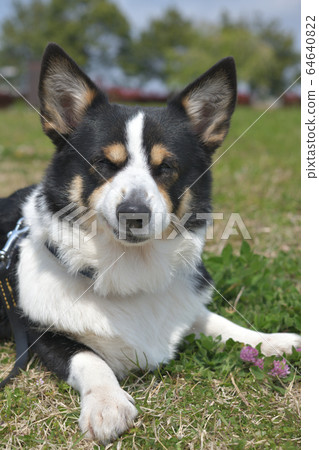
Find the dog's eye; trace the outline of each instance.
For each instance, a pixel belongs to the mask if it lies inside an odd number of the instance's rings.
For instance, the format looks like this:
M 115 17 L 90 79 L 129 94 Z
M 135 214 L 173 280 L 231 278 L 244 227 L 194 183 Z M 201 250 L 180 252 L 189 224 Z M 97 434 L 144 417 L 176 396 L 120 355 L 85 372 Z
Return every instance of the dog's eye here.
M 164 173 L 171 171 L 173 169 L 170 164 L 166 162 L 162 162 L 159 166 L 158 169 L 162 172 L 166 172 Z
M 153 172 L 155 177 L 163 178 L 164 179 L 165 177 L 166 182 L 169 183 L 173 182 L 178 176 L 178 167 L 175 161 L 168 161 L 166 160 L 156 167 L 153 168 Z
M 105 166 L 109 169 L 113 171 L 117 171 L 121 168 L 119 166 L 108 159 L 106 158 L 104 158 L 100 160 L 99 159 L 98 164 L 100 164 Z

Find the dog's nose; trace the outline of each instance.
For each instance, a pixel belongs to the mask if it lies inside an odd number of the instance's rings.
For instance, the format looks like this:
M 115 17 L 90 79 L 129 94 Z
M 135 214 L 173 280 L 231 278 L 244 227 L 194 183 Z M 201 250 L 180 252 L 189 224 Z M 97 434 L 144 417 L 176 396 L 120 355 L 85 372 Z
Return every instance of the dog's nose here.
M 116 213 L 117 218 L 119 222 L 125 221 L 127 229 L 131 228 L 140 229 L 147 225 L 150 221 L 151 212 L 147 205 L 141 202 L 137 203 L 130 200 L 125 200 L 117 206 Z

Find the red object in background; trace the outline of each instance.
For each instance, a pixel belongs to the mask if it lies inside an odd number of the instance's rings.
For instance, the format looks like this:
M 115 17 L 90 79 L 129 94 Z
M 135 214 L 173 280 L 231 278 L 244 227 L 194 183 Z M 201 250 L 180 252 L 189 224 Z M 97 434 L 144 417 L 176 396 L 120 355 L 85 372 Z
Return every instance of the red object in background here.
M 4 108 L 12 104 L 16 99 L 16 97 L 8 93 L 2 92 L 0 92 L 0 108 Z
M 251 98 L 250 94 L 246 93 L 242 93 L 238 92 L 237 99 L 237 104 L 242 105 L 250 105 L 251 103 Z
M 288 92 L 284 94 L 282 98 L 283 103 L 285 106 L 289 106 L 300 105 L 301 103 L 301 97 L 298 93 L 292 92 Z
M 146 93 L 139 89 L 126 88 L 118 87 L 113 87 L 106 90 L 109 100 L 114 102 L 115 101 L 139 102 L 165 102 L 167 99 L 167 95 L 163 95 L 154 93 Z
M 116 101 L 139 102 L 164 102 L 167 100 L 168 96 L 164 94 L 151 93 L 146 93 L 139 89 L 126 88 L 120 87 L 112 87 L 106 90 L 110 101 Z M 247 93 L 240 93 L 239 91 L 237 99 L 238 104 L 245 105 L 251 105 L 251 95 Z

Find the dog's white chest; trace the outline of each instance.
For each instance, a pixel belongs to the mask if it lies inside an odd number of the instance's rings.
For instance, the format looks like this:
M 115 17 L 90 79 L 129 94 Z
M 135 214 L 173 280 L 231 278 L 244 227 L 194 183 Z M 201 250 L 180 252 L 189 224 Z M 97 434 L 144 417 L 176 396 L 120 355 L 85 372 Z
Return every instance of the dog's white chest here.
M 174 356 L 174 352 L 181 339 L 189 330 L 200 308 L 200 302 L 190 290 L 183 287 L 182 282 L 177 282 L 167 292 L 150 296 L 143 294 L 123 299 L 109 299 L 103 304 L 101 314 L 91 314 L 90 322 L 99 322 L 99 328 L 103 328 L 104 332 L 97 333 L 97 329 L 93 326 L 90 332 L 76 335 L 76 339 L 89 346 L 105 359 L 117 375 L 124 375 L 128 370 L 138 368 L 153 369 L 162 362 L 166 362 Z
M 190 328 L 201 310 L 202 305 L 209 300 L 209 293 L 198 295 L 185 275 L 176 275 L 169 287 L 159 292 L 152 293 L 140 292 L 127 296 L 110 294 L 105 297 L 98 295 L 89 287 L 92 281 L 81 276 L 71 277 L 61 264 L 45 253 L 35 249 L 27 239 L 22 245 L 19 269 L 20 303 L 23 310 L 31 319 L 43 325 L 64 333 L 89 346 L 106 360 L 118 376 L 124 375 L 129 369 L 139 367 L 153 369 L 159 364 L 172 358 L 177 345 Z

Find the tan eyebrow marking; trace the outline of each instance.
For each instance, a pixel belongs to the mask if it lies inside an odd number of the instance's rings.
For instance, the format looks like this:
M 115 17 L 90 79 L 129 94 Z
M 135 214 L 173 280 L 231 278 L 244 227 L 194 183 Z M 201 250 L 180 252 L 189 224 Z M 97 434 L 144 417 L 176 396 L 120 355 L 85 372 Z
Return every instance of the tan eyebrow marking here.
M 120 165 L 125 163 L 128 157 L 127 152 L 124 145 L 120 143 L 116 143 L 102 148 L 104 154 L 106 158 L 110 160 L 113 164 Z
M 103 193 L 103 191 L 106 185 L 112 182 L 113 178 L 114 177 L 110 177 L 106 182 L 94 189 L 94 190 L 90 195 L 88 199 L 88 203 L 91 209 L 95 210 L 97 206 L 97 202 L 99 201 L 100 197 Z
M 158 166 L 162 163 L 165 158 L 173 156 L 172 155 L 163 145 L 159 144 L 156 144 L 152 147 L 150 156 L 151 156 L 150 160 L 152 166 Z
M 176 215 L 178 218 L 182 218 L 183 217 L 185 213 L 190 212 L 190 208 L 193 197 L 191 190 L 189 190 L 191 189 L 187 190 L 181 200 L 177 210 Z
M 168 192 L 167 191 L 164 186 L 160 185 L 158 185 L 158 188 L 160 192 L 164 198 L 165 201 L 169 212 L 170 214 L 173 210 L 173 205 L 170 197 Z
M 76 175 L 72 180 L 70 184 L 69 191 L 69 197 L 71 201 L 80 205 L 82 205 L 83 201 L 82 202 L 83 186 L 83 180 L 81 176 L 80 175 Z

